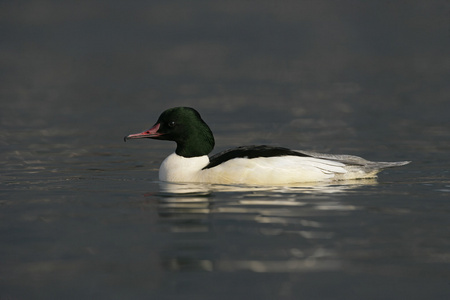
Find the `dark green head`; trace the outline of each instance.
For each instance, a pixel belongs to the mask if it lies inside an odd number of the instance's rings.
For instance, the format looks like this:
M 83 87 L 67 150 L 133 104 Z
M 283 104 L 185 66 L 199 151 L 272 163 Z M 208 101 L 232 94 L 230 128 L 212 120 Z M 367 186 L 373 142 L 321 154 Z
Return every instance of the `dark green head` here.
M 151 129 L 143 132 L 126 136 L 125 140 L 129 139 L 148 138 L 175 141 L 177 145 L 176 153 L 184 157 L 192 157 L 206 155 L 210 153 L 213 149 L 215 144 L 213 135 L 209 127 L 202 119 L 200 115 L 195 109 L 187 107 L 177 107 L 175 108 L 168 109 L 161 114 L 156 123 Z

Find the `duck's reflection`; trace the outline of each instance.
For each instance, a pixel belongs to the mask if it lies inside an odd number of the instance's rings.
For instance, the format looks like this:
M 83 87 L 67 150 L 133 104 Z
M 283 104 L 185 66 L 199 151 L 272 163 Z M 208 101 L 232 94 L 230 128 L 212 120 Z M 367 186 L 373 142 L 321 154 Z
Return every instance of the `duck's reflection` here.
M 352 180 L 333 182 L 318 182 L 298 184 L 273 186 L 232 185 L 211 184 L 193 183 L 181 183 L 159 182 L 160 194 L 162 196 L 174 197 L 179 196 L 208 196 L 214 192 L 269 192 L 291 193 L 293 192 L 302 193 L 319 194 L 336 193 L 348 191 L 364 186 L 373 185 L 377 184 L 377 180 L 373 178 L 371 179 Z
M 211 198 L 212 192 L 207 185 L 168 183 L 161 182 L 160 187 L 158 209 L 159 215 L 167 218 L 170 217 L 176 217 L 181 218 L 184 214 L 188 218 L 192 218 L 196 215 L 201 214 L 209 214 L 211 211 Z
M 164 266 L 167 270 L 176 271 L 194 270 L 231 272 L 238 271 L 267 272 L 307 272 L 339 269 L 343 263 L 338 254 L 335 245 L 334 221 L 358 209 L 356 206 L 347 204 L 341 200 L 342 193 L 350 193 L 357 188 L 377 183 L 373 181 L 360 181 L 337 185 L 290 186 L 276 187 L 234 186 L 190 184 L 160 183 L 158 210 L 162 222 L 173 238 L 161 254 Z

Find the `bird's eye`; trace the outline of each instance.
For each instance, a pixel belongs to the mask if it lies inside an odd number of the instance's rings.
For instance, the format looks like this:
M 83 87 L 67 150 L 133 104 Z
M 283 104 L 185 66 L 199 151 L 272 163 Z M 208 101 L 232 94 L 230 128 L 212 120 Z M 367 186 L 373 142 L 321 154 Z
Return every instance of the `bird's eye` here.
M 172 121 L 168 123 L 168 126 L 172 128 L 174 127 L 176 123 L 173 121 Z

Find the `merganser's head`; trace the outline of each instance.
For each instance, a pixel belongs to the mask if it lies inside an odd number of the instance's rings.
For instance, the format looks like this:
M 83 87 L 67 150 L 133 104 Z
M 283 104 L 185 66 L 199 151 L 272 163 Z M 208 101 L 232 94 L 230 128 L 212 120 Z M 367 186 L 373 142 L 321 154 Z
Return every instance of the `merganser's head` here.
M 162 113 L 153 127 L 140 133 L 132 134 L 124 137 L 124 141 L 131 139 L 151 138 L 155 139 L 175 141 L 177 144 L 176 154 L 186 157 L 192 157 L 206 155 L 210 153 L 213 149 L 215 144 L 213 135 L 209 127 L 202 119 L 200 115 L 195 109 L 188 107 L 177 107 L 175 108 L 168 109 Z

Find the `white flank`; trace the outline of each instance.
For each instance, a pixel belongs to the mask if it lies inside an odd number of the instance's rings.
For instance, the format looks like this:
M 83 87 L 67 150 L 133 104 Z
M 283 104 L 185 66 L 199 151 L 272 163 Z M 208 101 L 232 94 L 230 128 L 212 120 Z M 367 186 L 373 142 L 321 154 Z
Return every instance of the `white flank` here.
M 173 153 L 165 159 L 161 165 L 158 178 L 162 181 L 173 182 L 188 182 L 205 183 L 228 184 L 268 184 L 275 185 L 279 184 L 324 181 L 374 177 L 376 172 L 367 173 L 364 169 L 356 166 L 348 166 L 343 163 L 320 158 L 291 156 L 273 157 L 264 157 L 251 159 L 245 158 L 238 158 L 232 159 L 212 168 L 203 170 L 203 169 L 209 162 L 208 156 L 186 158 Z

